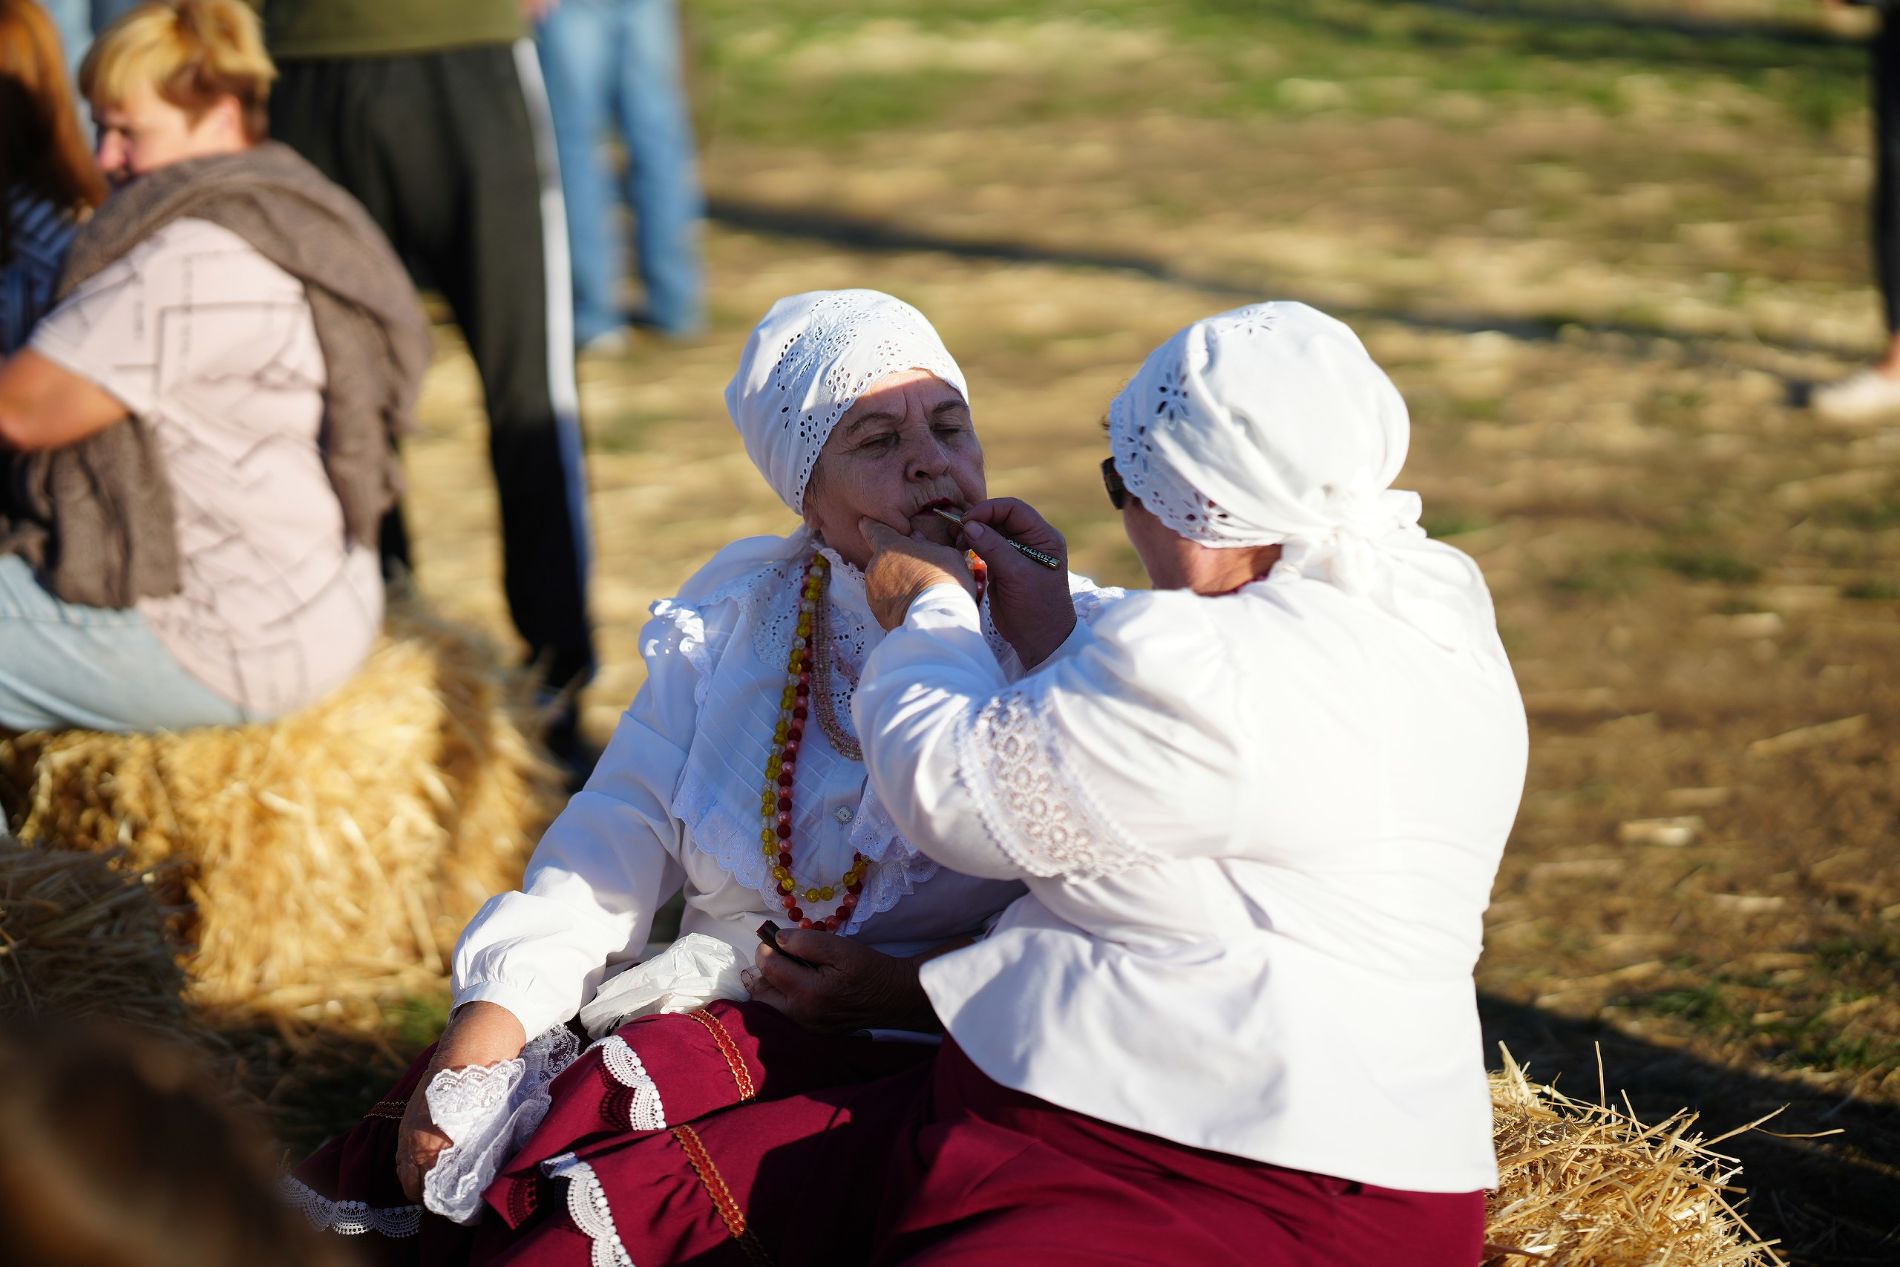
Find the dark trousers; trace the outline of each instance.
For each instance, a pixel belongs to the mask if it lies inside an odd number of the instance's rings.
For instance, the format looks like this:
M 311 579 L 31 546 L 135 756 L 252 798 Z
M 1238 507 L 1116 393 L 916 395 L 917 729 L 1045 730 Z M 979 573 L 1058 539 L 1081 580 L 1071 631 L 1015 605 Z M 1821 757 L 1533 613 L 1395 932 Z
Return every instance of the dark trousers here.
M 499 492 L 506 592 L 511 615 L 547 685 L 557 688 L 590 675 L 595 659 L 585 597 L 590 548 L 573 357 L 568 259 L 546 109 L 531 46 L 523 42 L 408 55 L 285 61 L 271 98 L 271 130 L 362 201 L 420 280 L 444 295 L 465 335 L 483 384 L 489 421 L 490 456 Z M 406 563 L 409 543 L 398 511 L 384 524 L 384 557 Z
M 1900 334 L 1900 11 L 1886 13 L 1871 46 L 1876 177 L 1873 201 L 1871 235 L 1879 285 L 1889 333 Z

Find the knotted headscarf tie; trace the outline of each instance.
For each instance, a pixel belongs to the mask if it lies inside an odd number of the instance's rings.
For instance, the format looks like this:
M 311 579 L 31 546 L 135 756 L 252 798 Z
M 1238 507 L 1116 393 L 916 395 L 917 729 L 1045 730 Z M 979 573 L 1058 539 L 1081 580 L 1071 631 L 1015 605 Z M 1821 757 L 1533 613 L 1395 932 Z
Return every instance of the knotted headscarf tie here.
M 802 514 L 804 491 L 830 432 L 868 387 L 893 373 L 914 369 L 928 371 L 970 400 L 964 375 L 930 323 L 912 306 L 878 290 L 854 289 L 803 293 L 777 300 L 752 333 L 726 392 L 727 408 L 753 462 L 787 506 Z
M 1109 408 L 1110 438 L 1117 469 L 1130 493 L 1176 534 L 1213 548 L 1282 545 L 1272 580 L 1309 576 L 1376 604 L 1448 649 L 1502 655 L 1489 593 L 1474 561 L 1453 547 L 1429 539 L 1419 525 L 1421 502 L 1417 494 L 1391 488 L 1409 449 L 1409 415 L 1397 390 L 1346 325 L 1302 303 L 1278 302 L 1243 307 L 1189 325 L 1155 351 Z

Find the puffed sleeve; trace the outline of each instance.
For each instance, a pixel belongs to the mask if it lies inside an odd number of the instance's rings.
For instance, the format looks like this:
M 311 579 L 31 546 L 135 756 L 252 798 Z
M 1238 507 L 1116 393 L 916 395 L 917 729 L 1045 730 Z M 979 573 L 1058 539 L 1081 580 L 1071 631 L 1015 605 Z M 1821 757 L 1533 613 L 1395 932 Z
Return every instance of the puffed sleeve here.
M 491 898 L 470 922 L 455 950 L 453 1002 L 490 1001 L 509 1009 L 531 1037 L 573 1016 L 598 986 L 608 967 L 638 954 L 649 939 L 654 912 L 684 881 L 678 861 L 684 830 L 669 808 L 696 721 L 695 688 L 699 672 L 683 644 L 689 637 L 668 622 L 655 619 L 642 637 L 649 678 L 621 719 L 587 786 L 572 798 L 536 847 L 520 889 Z
M 1231 837 L 1238 790 L 1234 692 L 1223 677 L 1220 649 L 1190 603 L 1165 595 L 1128 596 L 1111 605 L 1070 648 L 1015 684 L 1008 683 L 976 629 L 974 604 L 955 586 L 938 586 L 920 598 L 869 659 L 853 706 L 873 786 L 908 838 L 946 867 L 991 878 L 1093 877 L 1171 857 L 1219 853 Z

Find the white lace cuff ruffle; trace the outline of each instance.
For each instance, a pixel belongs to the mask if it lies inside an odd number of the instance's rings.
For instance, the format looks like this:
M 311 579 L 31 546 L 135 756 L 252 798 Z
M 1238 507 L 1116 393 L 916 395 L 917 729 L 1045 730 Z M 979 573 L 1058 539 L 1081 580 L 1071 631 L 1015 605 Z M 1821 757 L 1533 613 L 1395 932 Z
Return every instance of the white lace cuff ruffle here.
M 489 1065 L 439 1071 L 424 1090 L 431 1116 L 439 1130 L 452 1141 L 424 1179 L 423 1204 L 431 1211 L 460 1224 L 472 1224 L 480 1217 L 482 1193 L 493 1181 L 503 1162 L 526 1143 L 545 1117 L 551 1103 L 549 1084 L 578 1057 L 580 1043 L 563 1024 L 531 1040 L 519 1057 Z

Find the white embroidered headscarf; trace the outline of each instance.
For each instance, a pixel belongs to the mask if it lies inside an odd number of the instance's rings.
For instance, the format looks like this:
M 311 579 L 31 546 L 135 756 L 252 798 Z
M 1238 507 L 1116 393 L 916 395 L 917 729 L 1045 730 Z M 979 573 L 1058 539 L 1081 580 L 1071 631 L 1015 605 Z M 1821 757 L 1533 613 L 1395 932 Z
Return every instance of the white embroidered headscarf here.
M 890 374 L 911 369 L 926 370 L 970 398 L 962 372 L 927 319 L 912 306 L 878 290 L 811 291 L 777 300 L 751 335 L 726 393 L 727 408 L 752 460 L 784 502 L 795 512 L 802 512 L 804 491 L 831 430 L 868 387 Z
M 1502 655 L 1489 594 L 1475 562 L 1451 546 L 1428 539 L 1418 523 L 1422 505 L 1417 494 L 1390 488 L 1408 454 L 1409 416 L 1399 392 L 1346 325 L 1302 303 L 1274 302 L 1244 307 L 1193 323 L 1152 353 L 1109 409 L 1110 439 L 1117 470 L 1130 493 L 1178 535 L 1212 548 L 1282 545 L 1272 579 L 1311 576 L 1368 599 L 1448 648 Z

